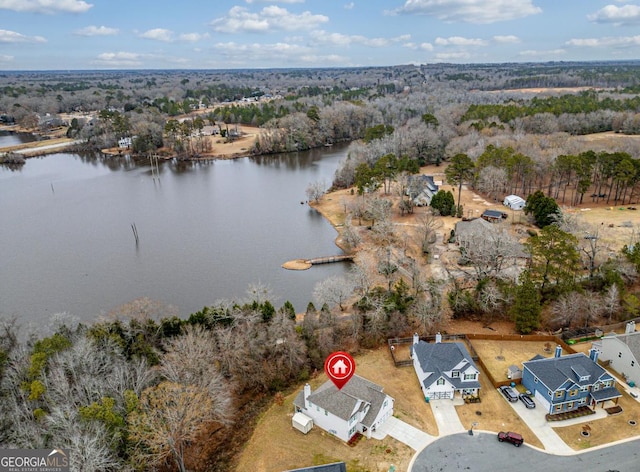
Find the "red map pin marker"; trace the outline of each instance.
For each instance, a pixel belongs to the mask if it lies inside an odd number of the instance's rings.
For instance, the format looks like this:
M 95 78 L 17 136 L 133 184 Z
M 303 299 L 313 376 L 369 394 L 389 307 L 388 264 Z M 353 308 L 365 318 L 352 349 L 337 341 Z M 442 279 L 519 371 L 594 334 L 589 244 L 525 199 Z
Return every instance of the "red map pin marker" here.
M 338 351 L 329 355 L 325 361 L 324 368 L 327 375 L 333 382 L 339 390 L 348 382 L 355 372 L 355 362 L 352 356 L 346 352 Z

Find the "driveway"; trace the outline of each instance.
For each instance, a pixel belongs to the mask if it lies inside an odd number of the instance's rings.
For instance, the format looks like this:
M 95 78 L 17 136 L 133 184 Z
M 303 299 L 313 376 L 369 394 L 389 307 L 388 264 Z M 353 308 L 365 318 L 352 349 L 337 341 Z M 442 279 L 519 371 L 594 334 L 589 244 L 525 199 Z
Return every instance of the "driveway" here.
M 527 409 L 521 401 L 509 403 L 514 410 L 533 432 L 542 443 L 546 452 L 551 454 L 562 455 L 571 455 L 577 453 L 565 443 L 553 429 L 552 427 L 566 426 L 600 419 L 606 416 L 606 412 L 600 409 L 593 415 L 552 423 L 547 421 L 545 417 L 545 410 L 540 408 L 540 404 L 533 399 L 537 406 L 532 409 Z
M 420 451 L 437 439 L 437 437 L 428 434 L 410 425 L 395 417 L 391 416 L 371 434 L 373 438 L 380 440 L 384 439 L 388 435 L 407 445 L 417 451 Z
M 456 402 L 460 403 L 463 400 L 457 399 L 452 400 L 431 400 L 430 405 L 437 424 L 440 437 L 447 435 L 458 433 L 466 431 L 459 419 L 458 415 L 455 408 Z

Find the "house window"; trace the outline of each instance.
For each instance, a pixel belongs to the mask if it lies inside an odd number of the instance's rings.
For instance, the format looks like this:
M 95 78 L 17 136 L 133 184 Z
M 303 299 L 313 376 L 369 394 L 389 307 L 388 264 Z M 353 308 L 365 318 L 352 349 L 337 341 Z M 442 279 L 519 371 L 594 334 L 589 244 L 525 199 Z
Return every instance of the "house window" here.
M 326 409 L 324 411 L 325 416 L 328 416 L 328 413 Z
M 633 359 L 631 362 L 631 367 L 633 367 L 635 365 L 635 361 Z
M 536 377 L 534 377 L 534 383 L 538 383 L 538 378 Z
M 555 392 L 555 397 L 558 398 L 562 398 L 564 394 L 564 391 L 560 390 L 559 390 Z
M 561 404 L 557 404 L 556 406 L 555 404 L 555 410 L 557 411 L 561 411 L 562 407 L 562 405 Z
M 567 403 L 567 409 L 572 409 L 574 406 L 574 402 L 571 402 Z
M 582 405 L 586 403 L 586 398 L 584 397 L 582 398 L 580 398 L 578 402 L 579 405 Z
M 356 427 L 355 425 L 354 427 L 352 427 L 349 431 L 348 436 L 349 434 L 349 437 L 353 436 L 354 433 L 355 435 Z
M 436 383 L 438 384 L 436 385 L 444 385 L 445 383 L 444 379 L 443 378 L 439 378 Z
M 475 380 L 476 378 L 476 374 L 465 374 L 464 376 L 464 380 Z
M 453 371 L 452 374 L 452 378 L 459 378 L 460 376 L 460 372 L 458 371 Z
M 586 385 L 587 386 L 582 386 L 580 389 L 581 392 L 588 392 L 590 390 L 590 386 Z
M 570 391 L 570 396 L 573 397 L 577 395 L 579 390 L 577 388 Z
M 622 357 L 622 353 L 620 351 L 618 354 L 619 359 L 620 358 Z

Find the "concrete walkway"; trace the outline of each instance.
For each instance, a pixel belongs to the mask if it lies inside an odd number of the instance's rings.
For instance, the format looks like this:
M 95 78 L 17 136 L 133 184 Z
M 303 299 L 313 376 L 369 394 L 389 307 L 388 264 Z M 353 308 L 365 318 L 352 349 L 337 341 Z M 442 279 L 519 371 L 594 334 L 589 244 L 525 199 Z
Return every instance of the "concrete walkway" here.
M 410 425 L 395 417 L 391 416 L 374 432 L 370 435 L 375 439 L 382 440 L 388 435 L 407 445 L 416 451 L 420 451 L 438 438 L 428 434 Z

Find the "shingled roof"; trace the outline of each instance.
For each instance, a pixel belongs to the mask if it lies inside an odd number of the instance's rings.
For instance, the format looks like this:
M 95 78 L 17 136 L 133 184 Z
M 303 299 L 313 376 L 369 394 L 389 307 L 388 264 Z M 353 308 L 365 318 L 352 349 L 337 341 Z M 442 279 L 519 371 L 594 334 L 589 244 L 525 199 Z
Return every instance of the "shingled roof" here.
M 522 363 L 524 367 L 531 371 L 533 375 L 539 379 L 550 390 L 555 391 L 568 381 L 572 382 L 580 386 L 591 385 L 604 375 L 610 378 L 609 374 L 600 366 L 583 353 L 577 353 L 559 357 L 545 358 L 535 358 L 529 361 Z
M 420 341 L 412 346 L 414 352 L 424 373 L 433 373 L 425 378 L 424 382 L 425 389 L 438 380 L 438 378 L 443 377 L 447 379 L 456 389 L 465 388 L 480 388 L 480 383 L 467 381 L 463 382 L 461 378 L 452 378 L 444 372 L 451 371 L 463 361 L 477 369 L 477 368 L 464 344 L 459 342 L 429 343 Z
M 348 420 L 357 411 L 362 411 L 369 405 L 371 406 L 361 423 L 368 428 L 372 425 L 386 398 L 382 387 L 355 374 L 340 390 L 331 381 L 327 381 L 308 396 L 307 400 L 317 406 L 326 410 L 344 420 Z M 304 394 L 302 390 L 297 396 L 293 404 L 300 408 L 304 408 Z

